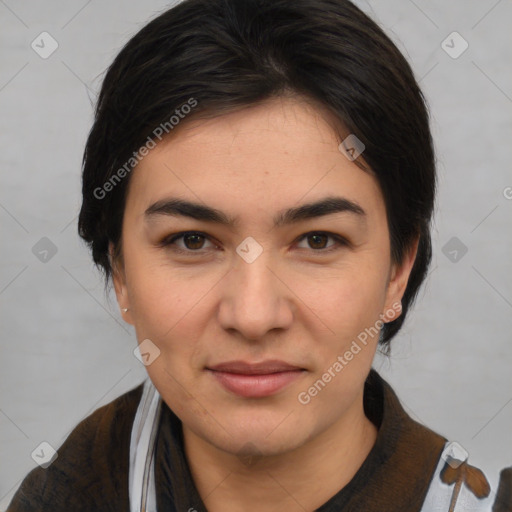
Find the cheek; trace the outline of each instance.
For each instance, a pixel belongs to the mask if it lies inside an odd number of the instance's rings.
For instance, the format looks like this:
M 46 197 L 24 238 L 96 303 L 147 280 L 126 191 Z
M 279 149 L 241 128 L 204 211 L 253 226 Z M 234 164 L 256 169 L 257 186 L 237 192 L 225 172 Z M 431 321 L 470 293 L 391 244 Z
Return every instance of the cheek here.
M 205 304 L 201 300 L 212 287 L 205 279 L 189 280 L 176 277 L 176 272 L 171 273 L 168 268 L 152 266 L 146 263 L 140 265 L 130 277 L 130 303 L 134 308 L 134 325 L 138 342 L 148 339 L 158 347 L 159 355 L 146 369 L 148 374 L 159 390 L 167 396 L 174 397 L 171 401 L 178 411 L 182 407 L 190 407 L 189 396 L 185 390 L 191 388 L 201 361 L 201 354 L 204 349 L 198 341 L 204 328 L 204 321 L 206 317 Z
M 163 337 L 173 329 L 179 329 L 182 323 L 187 323 L 201 301 L 210 291 L 214 291 L 214 286 L 219 277 L 209 272 L 201 272 L 190 267 L 172 267 L 165 259 L 165 254 L 148 249 L 143 250 L 130 240 L 125 240 L 125 247 L 126 252 L 125 267 L 130 304 L 134 314 L 135 327 L 149 331 L 155 337 Z
M 381 262 L 368 258 L 363 254 L 354 257 L 352 261 L 330 272 L 320 271 L 316 273 L 312 273 L 307 277 L 297 275 L 293 279 L 294 291 L 304 304 L 311 308 L 326 324 L 338 332 L 350 333 L 355 328 L 365 326 L 367 322 L 372 322 L 382 311 L 386 295 L 387 269 Z
M 173 278 L 168 278 L 161 274 L 152 276 L 147 274 L 141 279 L 136 279 L 131 282 L 130 291 L 130 304 L 134 305 L 135 328 L 139 331 L 144 331 L 146 336 L 152 336 L 158 340 L 164 341 L 174 337 L 187 326 L 189 330 L 194 326 L 199 327 L 200 323 L 201 300 L 211 287 L 208 282 L 193 280 L 189 281 Z
M 170 385 L 172 389 L 171 395 L 181 396 L 182 387 L 173 385 L 173 377 L 183 385 L 190 383 L 204 363 L 205 354 L 209 354 L 208 347 L 204 345 L 204 333 L 214 313 L 213 305 L 218 301 L 218 291 L 216 285 L 222 277 L 212 272 L 191 274 L 190 269 L 173 269 L 161 264 L 153 264 L 142 257 L 140 262 L 131 261 L 131 274 L 127 273 L 129 285 L 130 303 L 134 310 L 134 325 L 138 341 L 149 339 L 159 348 L 160 356 L 151 365 L 146 367 L 148 373 L 154 382 L 159 384 L 159 389 L 164 389 Z

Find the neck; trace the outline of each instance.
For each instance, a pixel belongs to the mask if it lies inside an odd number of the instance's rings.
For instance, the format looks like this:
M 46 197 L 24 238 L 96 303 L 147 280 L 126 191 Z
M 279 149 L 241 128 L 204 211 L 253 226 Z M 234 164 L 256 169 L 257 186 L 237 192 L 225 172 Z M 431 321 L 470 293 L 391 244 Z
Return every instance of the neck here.
M 194 481 L 202 500 L 210 512 L 272 512 L 285 508 L 289 512 L 300 512 L 317 509 L 345 486 L 353 478 L 376 442 L 377 429 L 364 414 L 362 394 L 352 409 L 324 432 L 292 451 L 277 455 L 243 460 L 237 455 L 221 451 L 183 426 L 185 451 Z

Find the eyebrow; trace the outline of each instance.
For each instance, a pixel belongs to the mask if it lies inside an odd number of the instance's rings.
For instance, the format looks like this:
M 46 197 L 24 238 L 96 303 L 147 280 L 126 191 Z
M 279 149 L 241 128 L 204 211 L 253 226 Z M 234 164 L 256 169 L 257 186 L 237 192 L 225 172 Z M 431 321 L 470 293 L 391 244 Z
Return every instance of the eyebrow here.
M 355 215 L 363 220 L 366 218 L 366 213 L 362 207 L 354 201 L 341 197 L 331 196 L 323 199 L 279 212 L 273 219 L 274 227 L 279 227 L 296 223 L 306 220 L 320 217 L 337 213 L 349 213 Z M 238 219 L 229 216 L 220 210 L 205 205 L 176 198 L 167 198 L 158 201 L 147 208 L 144 215 L 147 221 L 159 215 L 172 216 L 178 216 L 192 218 L 201 221 L 211 222 L 233 227 L 238 223 Z

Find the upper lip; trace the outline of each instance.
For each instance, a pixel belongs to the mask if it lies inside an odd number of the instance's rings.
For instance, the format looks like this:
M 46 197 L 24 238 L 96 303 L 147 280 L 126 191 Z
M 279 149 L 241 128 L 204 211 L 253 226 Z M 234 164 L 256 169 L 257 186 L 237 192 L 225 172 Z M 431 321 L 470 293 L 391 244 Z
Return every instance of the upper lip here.
M 218 364 L 214 366 L 209 366 L 208 369 L 210 370 L 229 373 L 252 375 L 263 375 L 267 374 L 292 371 L 302 370 L 304 369 L 279 360 L 267 360 L 257 363 L 251 363 L 243 361 L 231 361 Z

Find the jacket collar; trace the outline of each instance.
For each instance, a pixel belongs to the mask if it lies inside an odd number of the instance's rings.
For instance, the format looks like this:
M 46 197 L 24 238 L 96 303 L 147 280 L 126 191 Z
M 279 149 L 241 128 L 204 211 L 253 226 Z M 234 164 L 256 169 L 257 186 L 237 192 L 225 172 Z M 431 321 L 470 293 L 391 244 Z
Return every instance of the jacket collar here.
M 364 398 L 364 409 L 367 416 L 378 428 L 376 443 L 362 465 L 349 483 L 317 510 L 321 512 L 360 511 L 370 512 L 386 510 L 386 512 L 400 511 L 415 512 L 420 511 L 432 477 L 445 444 L 446 439 L 410 418 L 403 408 L 397 396 L 390 386 L 373 368 L 365 381 Z M 163 402 L 161 421 L 156 448 L 155 477 L 158 510 L 180 511 L 194 509 L 198 512 L 207 512 L 194 484 L 184 452 L 181 421 Z

